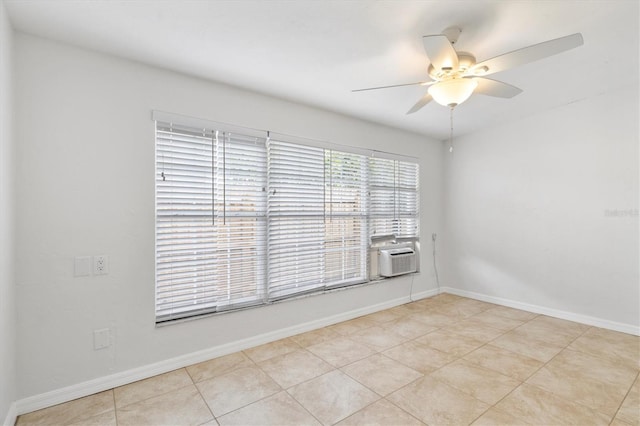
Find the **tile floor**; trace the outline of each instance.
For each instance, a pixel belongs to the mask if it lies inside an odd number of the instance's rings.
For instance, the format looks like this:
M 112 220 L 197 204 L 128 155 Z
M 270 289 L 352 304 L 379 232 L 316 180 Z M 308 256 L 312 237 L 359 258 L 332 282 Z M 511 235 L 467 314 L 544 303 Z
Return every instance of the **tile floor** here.
M 66 403 L 20 416 L 17 425 L 319 425 L 503 425 L 507 424 L 562 425 L 640 425 L 640 338 L 629 335 L 450 295 L 432 297 L 201 363 Z

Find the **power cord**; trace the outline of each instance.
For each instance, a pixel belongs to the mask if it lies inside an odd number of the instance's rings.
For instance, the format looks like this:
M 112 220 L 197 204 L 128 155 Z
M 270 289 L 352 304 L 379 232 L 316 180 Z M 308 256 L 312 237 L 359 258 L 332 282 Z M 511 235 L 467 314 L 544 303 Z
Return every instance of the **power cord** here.
M 410 302 L 414 302 L 415 301 L 413 297 L 413 289 L 414 281 L 416 273 L 415 271 L 413 274 L 412 272 L 412 279 L 410 287 L 410 295 L 409 293 Z
M 433 257 L 433 263 L 436 280 L 437 286 L 438 294 L 440 294 L 440 286 L 438 272 L 436 262 L 436 244 L 437 234 L 432 232 Z

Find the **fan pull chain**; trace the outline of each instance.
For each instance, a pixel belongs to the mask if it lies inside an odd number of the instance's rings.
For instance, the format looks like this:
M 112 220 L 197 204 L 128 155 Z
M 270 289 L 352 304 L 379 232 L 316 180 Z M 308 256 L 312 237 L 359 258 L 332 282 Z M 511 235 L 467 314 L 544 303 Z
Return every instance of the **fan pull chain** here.
M 449 148 L 449 152 L 452 153 L 453 153 L 453 112 L 454 108 L 455 107 L 451 106 L 450 111 L 450 129 Z

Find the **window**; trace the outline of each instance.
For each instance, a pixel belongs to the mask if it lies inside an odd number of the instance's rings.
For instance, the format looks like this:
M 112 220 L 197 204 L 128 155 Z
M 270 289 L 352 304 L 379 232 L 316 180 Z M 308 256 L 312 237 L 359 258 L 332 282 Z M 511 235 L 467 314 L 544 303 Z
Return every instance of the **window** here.
M 418 237 L 418 165 L 414 162 L 374 157 L 368 152 L 349 152 L 316 145 L 294 142 L 283 137 L 269 137 L 263 132 L 213 125 L 177 124 L 156 118 L 156 321 L 160 322 L 265 303 L 306 293 L 366 282 L 368 278 L 368 248 L 370 236 L 380 234 L 394 234 L 400 237 Z

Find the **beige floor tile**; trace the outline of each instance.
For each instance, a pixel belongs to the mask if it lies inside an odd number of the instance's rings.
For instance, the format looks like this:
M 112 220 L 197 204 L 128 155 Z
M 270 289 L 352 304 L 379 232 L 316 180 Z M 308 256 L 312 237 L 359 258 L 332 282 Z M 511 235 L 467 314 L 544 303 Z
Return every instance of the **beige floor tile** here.
M 432 297 L 433 300 L 439 302 L 443 304 L 449 303 L 460 300 L 465 298 L 460 296 L 448 293 L 442 293 L 440 294 Z
M 382 327 L 390 332 L 407 339 L 414 339 L 430 332 L 437 330 L 438 327 L 427 324 L 414 318 L 411 316 L 406 316 L 396 320 L 383 324 Z
M 424 310 L 425 310 L 425 306 L 418 301 L 413 301 L 415 302 L 410 302 L 403 305 L 410 311 L 413 312 L 420 312 Z
M 379 396 L 342 372 L 336 370 L 311 380 L 292 387 L 288 391 L 300 404 L 325 425 L 331 425 L 345 418 L 369 405 L 380 398 Z
M 512 378 L 503 375 L 492 370 L 486 369 L 477 365 L 464 360 L 458 360 L 430 374 L 430 376 L 438 380 L 462 391 L 479 400 L 491 405 L 496 403 L 518 386 L 521 382 Z
M 505 333 L 504 331 L 488 326 L 476 322 L 472 316 L 471 318 L 461 321 L 451 326 L 441 329 L 445 332 L 450 332 L 480 341 L 485 343 L 490 341 Z
M 518 419 L 510 414 L 500 411 L 494 408 L 491 408 L 471 424 L 474 426 L 494 426 L 519 425 L 524 424 L 522 420 Z
M 415 312 L 408 308 L 404 305 L 400 305 L 393 308 L 387 310 L 393 314 L 398 315 L 398 317 L 400 317 L 412 314 Z
M 249 404 L 274 394 L 282 390 L 280 386 L 275 382 L 265 373 L 257 367 L 251 367 L 235 370 L 227 374 L 203 381 L 198 383 L 197 386 L 200 392 L 216 418 Z
M 592 327 L 590 326 L 575 322 L 557 318 L 551 317 L 544 315 L 539 315 L 530 321 L 530 323 L 535 324 L 546 325 L 555 329 L 578 336 L 586 331 Z
M 258 346 L 244 351 L 245 354 L 252 360 L 257 363 L 274 357 L 300 349 L 300 346 L 290 338 L 286 338 Z
M 579 370 L 570 368 L 566 363 L 559 361 L 556 357 L 528 379 L 527 383 L 538 387 L 566 399 L 592 408 L 613 418 L 624 398 L 635 375 L 630 377 L 626 385 L 594 379 L 588 370 Z
M 525 333 L 521 332 L 517 329 L 508 332 L 497 338 L 490 343 L 493 345 L 546 363 L 563 349 L 563 345 L 554 345 L 546 343 L 543 341 L 535 340 Z
M 528 321 L 536 317 L 538 314 L 517 309 L 507 307 L 503 306 L 496 306 L 489 309 L 485 312 L 502 317 L 523 321 Z
M 218 376 L 232 371 L 241 368 L 254 366 L 254 364 L 243 352 L 238 352 L 186 367 L 187 371 L 195 383 L 200 381 Z
M 449 315 L 442 313 L 435 312 L 431 310 L 425 310 L 425 311 L 408 315 L 407 317 L 414 320 L 419 321 L 429 326 L 440 328 L 450 326 L 454 324 L 460 320 L 457 316 L 453 315 Z
M 390 401 L 420 420 L 431 425 L 468 425 L 490 407 L 488 405 L 462 392 L 431 377 L 427 376 L 400 389 L 387 397 Z
M 302 347 L 305 348 L 312 345 L 327 341 L 340 336 L 339 334 L 332 330 L 328 327 L 324 327 L 319 329 L 297 335 L 291 337 L 291 341 L 292 340 Z
M 341 337 L 335 339 L 314 345 L 306 348 L 311 352 L 335 367 L 340 367 L 353 362 L 364 358 L 376 352 L 368 346 L 345 337 Z
M 320 358 L 303 349 L 281 355 L 259 363 L 258 366 L 270 376 L 276 382 L 285 389 L 302 382 L 321 375 L 335 368 Z
M 283 391 L 274 395 L 239 409 L 223 416 L 218 419 L 220 425 L 237 425 L 246 426 L 289 425 L 293 426 L 302 425 L 320 425 L 320 423 L 293 398 L 287 392 Z
M 113 395 L 113 391 L 110 390 L 74 400 L 19 416 L 16 425 L 20 426 L 27 425 L 48 425 L 57 424 L 59 425 L 73 423 L 115 410 Z
M 476 323 L 494 328 L 505 332 L 522 325 L 525 321 L 509 318 L 492 313 L 491 310 L 488 310 L 475 315 L 468 319 L 468 321 L 472 321 Z
M 423 376 L 423 374 L 385 356 L 380 354 L 376 354 L 364 359 L 345 366 L 341 370 L 359 382 L 380 395 L 384 396 L 389 394 L 417 379 Z
M 385 399 L 381 399 L 343 420 L 336 425 L 339 426 L 388 426 L 392 425 L 413 426 L 422 426 L 423 423 Z
M 432 308 L 435 310 L 433 311 L 460 318 L 466 318 L 487 310 L 495 305 L 488 304 L 470 299 L 461 299 L 447 304 Z
M 412 341 L 411 341 L 382 352 L 384 355 L 401 363 L 411 368 L 424 374 L 428 374 L 445 365 L 455 360 L 458 357 Z
M 116 415 L 115 410 L 108 412 L 74 422 L 69 424 L 68 426 L 117 426 Z
M 487 344 L 466 355 L 464 359 L 473 363 L 492 370 L 521 381 L 525 380 L 538 370 L 544 363 L 535 359 L 506 350 L 491 344 Z
M 363 318 L 369 319 L 373 321 L 378 324 L 379 324 L 395 320 L 401 317 L 402 315 L 395 313 L 388 309 L 381 311 L 377 312 L 364 316 Z
M 194 385 L 180 389 L 117 409 L 117 420 L 119 426 L 166 425 L 199 425 L 214 419 L 210 411 Z
M 346 336 L 366 328 L 371 327 L 378 324 L 375 321 L 365 316 L 360 317 L 333 325 L 328 327 L 333 331 L 341 335 Z
M 590 378 L 614 385 L 620 385 L 627 391 L 632 384 L 637 374 L 637 370 L 630 366 L 569 349 L 566 349 L 562 351 L 547 364 L 546 367 L 556 369 L 563 369 L 575 375 L 583 375 Z
M 522 423 L 537 425 L 605 425 L 609 423 L 610 417 L 579 404 L 565 400 L 551 393 L 531 385 L 523 384 L 497 404 L 495 408 L 503 412 L 508 413 L 522 421 Z
M 594 327 L 590 329 L 572 343 L 568 348 L 579 351 L 624 364 L 640 370 L 640 337 L 627 334 Z
M 184 368 L 159 375 L 123 386 L 114 389 L 114 394 L 116 407 L 118 408 L 172 391 L 193 384 L 192 379 Z
M 568 345 L 585 331 L 585 325 L 541 315 L 515 329 L 519 332 L 523 333 L 530 339 L 564 347 Z
M 407 339 L 403 336 L 389 329 L 378 326 L 373 326 L 354 333 L 349 336 L 349 338 L 357 342 L 364 344 L 377 351 L 381 351 L 390 348 L 406 341 Z
M 436 296 L 420 299 L 412 303 L 422 306 L 425 309 L 433 308 L 434 306 L 438 306 L 443 304 L 444 302 L 440 301 Z
M 617 420 L 636 426 L 640 425 L 640 379 L 637 379 L 623 402 L 616 415 Z
M 483 342 L 464 336 L 450 333 L 442 330 L 438 330 L 416 339 L 415 342 L 422 344 L 458 357 L 465 355 L 470 352 L 483 345 Z

